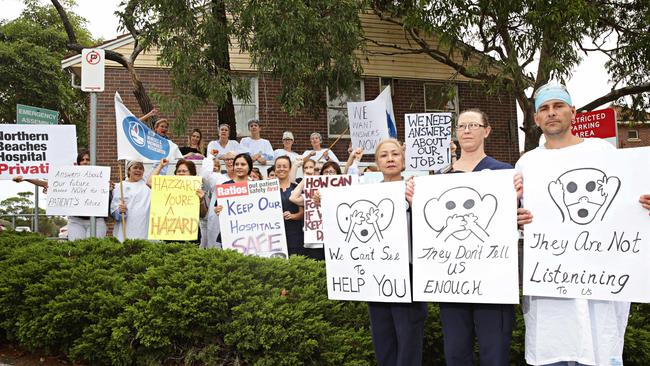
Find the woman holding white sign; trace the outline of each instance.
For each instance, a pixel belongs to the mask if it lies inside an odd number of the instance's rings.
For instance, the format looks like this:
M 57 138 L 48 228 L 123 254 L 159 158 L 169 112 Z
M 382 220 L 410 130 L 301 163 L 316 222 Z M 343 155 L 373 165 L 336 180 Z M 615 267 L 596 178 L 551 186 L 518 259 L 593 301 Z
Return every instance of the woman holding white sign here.
M 68 216 L 68 240 L 73 240 L 84 239 L 90 237 L 90 217 L 80 216 Z M 105 219 L 102 217 L 96 217 L 96 237 L 101 238 L 106 237 L 107 228 Z M 83 150 L 79 152 L 76 161 L 77 165 L 84 166 L 90 166 L 90 154 L 88 150 Z M 112 198 L 109 193 L 109 203 Z M 112 184 L 109 181 L 109 188 Z
M 144 167 L 142 162 L 136 161 L 128 161 L 126 169 L 127 178 L 123 182 L 123 188 L 124 196 L 122 197 L 120 191 L 120 187 L 116 186 L 113 191 L 113 198 L 111 202 L 110 209 L 111 214 L 115 221 L 113 235 L 122 243 L 125 239 L 123 234 L 122 221 L 123 216 L 126 224 L 125 230 L 127 239 L 147 239 L 148 235 L 149 210 L 150 206 L 150 189 L 143 178 L 144 176 Z
M 424 325 L 428 311 L 427 304 L 419 302 L 407 303 L 380 303 L 368 302 L 373 342 L 376 358 L 379 366 L 396 365 L 422 365 L 422 351 L 424 331 Z M 379 170 L 383 175 L 383 182 L 390 182 L 402 180 L 401 172 L 404 170 L 405 164 L 404 150 L 399 142 L 394 139 L 385 139 L 377 144 L 375 152 L 375 160 Z M 410 206 L 406 200 L 405 206 L 410 227 Z M 409 227 L 409 253 L 411 244 L 410 231 Z
M 474 355 L 474 338 L 478 338 L 480 365 L 507 365 L 509 361 L 509 354 L 512 332 L 515 321 L 514 305 L 508 304 L 441 303 L 439 305 L 443 332 L 445 359 L 448 366 L 470 366 L 475 364 Z M 487 155 L 484 150 L 484 143 L 491 131 L 486 114 L 478 109 L 468 109 L 459 114 L 456 127 L 457 138 L 461 149 L 461 157 L 453 163 L 452 172 L 474 172 L 485 170 L 512 169 L 511 165 L 497 160 Z M 411 197 L 414 190 L 414 185 L 411 179 L 407 184 L 407 194 Z

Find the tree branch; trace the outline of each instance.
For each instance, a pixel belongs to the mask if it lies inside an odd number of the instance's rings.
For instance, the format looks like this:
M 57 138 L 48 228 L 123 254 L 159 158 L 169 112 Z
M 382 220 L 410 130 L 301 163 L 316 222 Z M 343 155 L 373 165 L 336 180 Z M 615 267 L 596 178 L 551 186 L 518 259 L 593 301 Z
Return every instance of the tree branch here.
M 51 0 L 52 4 L 56 9 L 62 21 L 65 30 L 68 37 L 69 43 L 74 44 L 78 43 L 76 35 L 71 23 L 70 23 L 69 19 L 65 10 L 58 0 Z
M 606 103 L 614 101 L 620 98 L 628 95 L 632 95 L 650 91 L 650 83 L 645 83 L 643 84 L 623 87 L 612 91 L 577 109 L 579 111 L 590 111 Z

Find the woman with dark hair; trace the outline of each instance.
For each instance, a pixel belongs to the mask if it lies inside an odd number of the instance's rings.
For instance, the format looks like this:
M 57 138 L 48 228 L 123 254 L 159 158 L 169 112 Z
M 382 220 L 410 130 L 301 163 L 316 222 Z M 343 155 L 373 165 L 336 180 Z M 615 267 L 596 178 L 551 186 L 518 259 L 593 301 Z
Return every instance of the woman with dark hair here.
M 276 177 L 279 181 L 282 206 L 287 246 L 289 255 L 302 255 L 309 256 L 304 247 L 304 238 L 302 229 L 303 225 L 303 219 L 304 211 L 303 207 L 298 206 L 289 200 L 292 192 L 297 186 L 295 183 L 291 182 L 289 177 L 292 164 L 290 159 L 287 155 L 278 157 L 275 161 L 274 165 Z
M 205 158 L 205 147 L 202 141 L 202 133 L 200 129 L 194 128 L 188 137 L 188 146 L 180 147 L 180 151 L 186 159 L 199 160 Z
M 250 179 L 254 181 L 258 181 L 263 179 L 262 173 L 258 167 L 253 167 L 250 174 Z
M 246 182 L 250 180 L 249 176 L 253 168 L 253 162 L 251 157 L 246 153 L 240 153 L 235 157 L 233 162 L 234 178 L 223 183 L 224 184 L 228 184 L 242 182 Z M 217 203 L 214 210 L 218 215 L 224 207 Z M 219 233 L 219 237 L 217 240 L 221 243 L 221 236 Z
M 338 175 L 342 174 L 342 171 L 340 166 L 337 162 L 331 161 L 329 161 L 322 165 L 322 166 L 320 170 L 320 175 Z
M 229 140 L 230 132 L 230 126 L 224 122 L 219 125 L 219 138 L 216 140 L 210 142 L 207 147 L 207 152 L 213 155 L 213 150 L 218 151 L 214 154 L 217 159 L 223 159 L 226 153 L 232 153 L 236 154 L 240 152 L 241 148 L 239 143 L 235 140 Z

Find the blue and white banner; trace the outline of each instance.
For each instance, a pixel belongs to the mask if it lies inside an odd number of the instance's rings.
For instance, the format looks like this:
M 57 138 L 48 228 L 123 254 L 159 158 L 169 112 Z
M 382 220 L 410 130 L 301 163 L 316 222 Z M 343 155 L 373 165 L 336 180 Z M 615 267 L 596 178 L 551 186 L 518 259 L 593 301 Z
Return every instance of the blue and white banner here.
M 390 86 L 387 86 L 377 98 L 371 101 L 361 102 L 347 102 L 350 135 L 352 142 L 352 148 L 355 149 L 359 147 L 363 148 L 365 154 L 374 154 L 375 148 L 378 142 L 389 137 L 396 138 L 397 133 L 392 103 Z
M 123 103 L 119 93 L 115 92 L 115 99 L 116 127 L 118 159 L 135 160 L 143 162 L 157 162 L 164 158 L 170 159 L 170 160 L 183 158 L 178 146 L 166 138 L 157 134 L 130 112 Z

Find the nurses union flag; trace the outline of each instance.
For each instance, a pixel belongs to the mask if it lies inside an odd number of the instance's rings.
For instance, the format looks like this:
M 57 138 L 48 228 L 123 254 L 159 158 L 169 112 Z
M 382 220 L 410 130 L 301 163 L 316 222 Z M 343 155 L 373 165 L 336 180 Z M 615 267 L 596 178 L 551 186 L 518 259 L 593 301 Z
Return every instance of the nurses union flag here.
M 146 162 L 157 162 L 161 159 L 166 158 L 171 160 L 178 159 L 183 157 L 177 145 L 166 138 L 157 134 L 130 112 L 123 103 L 119 93 L 115 92 L 115 104 L 116 126 L 118 160 L 135 160 Z

